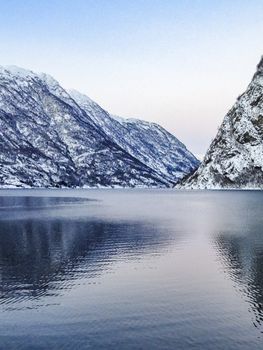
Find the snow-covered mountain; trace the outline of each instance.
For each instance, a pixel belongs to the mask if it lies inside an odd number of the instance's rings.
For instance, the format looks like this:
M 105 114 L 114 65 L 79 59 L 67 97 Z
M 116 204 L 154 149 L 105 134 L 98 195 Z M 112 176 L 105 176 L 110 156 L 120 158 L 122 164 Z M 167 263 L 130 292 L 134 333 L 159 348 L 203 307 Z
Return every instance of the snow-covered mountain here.
M 176 137 L 172 135 L 158 124 L 132 118 L 126 119 L 116 116 L 110 115 L 97 104 L 86 96 L 74 90 L 70 90 L 69 93 L 78 104 L 93 120 L 95 124 L 100 126 L 103 131 L 117 144 L 123 149 L 147 166 L 172 183 L 175 183 L 176 181 L 197 168 L 199 162 L 197 160 Z
M 36 74 L 30 71 L 14 67 L 0 67 L 0 187 L 6 187 L 14 186 L 25 187 L 96 186 L 170 186 L 198 165 L 196 158 L 173 136 L 156 124 L 147 123 L 140 121 L 122 121 L 112 117 L 98 105 L 87 97 L 73 92 L 69 93 L 60 86 L 58 82 L 48 75 L 44 74 Z
M 197 171 L 191 176 L 185 179 L 179 187 L 190 188 L 206 188 L 210 189 L 223 188 L 263 188 L 263 56 L 254 76 L 246 91 L 239 97 L 234 105 L 225 117 L 223 122 L 216 136 L 207 152 L 203 161 Z

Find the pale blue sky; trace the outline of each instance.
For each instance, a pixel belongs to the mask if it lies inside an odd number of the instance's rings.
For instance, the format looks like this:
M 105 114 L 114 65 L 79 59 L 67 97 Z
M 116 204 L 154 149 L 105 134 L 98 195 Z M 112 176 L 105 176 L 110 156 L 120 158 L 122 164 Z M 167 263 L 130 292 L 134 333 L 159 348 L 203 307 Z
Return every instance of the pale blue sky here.
M 249 82 L 263 51 L 262 47 L 263 29 L 263 0 L 226 0 L 216 1 L 180 0 L 21 0 L 0 0 L 0 64 L 5 65 L 13 64 L 36 71 L 41 71 L 51 74 L 65 87 L 78 89 L 88 95 L 112 113 L 129 117 L 133 116 L 158 122 L 176 135 L 196 154 L 203 153 L 214 135 L 225 114 Z

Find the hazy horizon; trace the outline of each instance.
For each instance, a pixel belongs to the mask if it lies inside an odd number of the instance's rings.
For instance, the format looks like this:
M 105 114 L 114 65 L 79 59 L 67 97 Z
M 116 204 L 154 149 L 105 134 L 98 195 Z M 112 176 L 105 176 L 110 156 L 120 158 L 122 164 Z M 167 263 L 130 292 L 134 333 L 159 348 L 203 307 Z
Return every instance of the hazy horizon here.
M 125 117 L 135 117 L 159 123 L 182 141 L 195 155 L 204 154 L 224 116 L 249 83 L 254 73 L 261 56 L 261 37 L 263 33 L 262 17 L 263 3 L 255 0 L 248 3 L 240 0 L 235 0 L 230 3 L 224 0 L 219 3 L 205 1 L 139 0 L 132 2 L 124 0 L 100 1 L 69 0 L 39 1 L 27 0 L 23 2 L 12 0 L 8 2 L 1 1 L 0 34 L 2 47 L 0 58 L 0 65 L 15 65 L 38 72 L 48 73 L 60 82 L 63 87 L 76 89 L 90 97 L 111 113 Z

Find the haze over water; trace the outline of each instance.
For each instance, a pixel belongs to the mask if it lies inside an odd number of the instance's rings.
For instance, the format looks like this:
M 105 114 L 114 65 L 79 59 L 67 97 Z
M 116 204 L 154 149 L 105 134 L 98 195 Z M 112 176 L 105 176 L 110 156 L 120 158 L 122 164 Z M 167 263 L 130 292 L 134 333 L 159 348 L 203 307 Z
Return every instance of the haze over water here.
M 37 349 L 41 348 L 64 349 L 254 349 L 261 348 L 263 333 L 263 256 L 262 215 L 263 193 L 255 191 L 220 191 L 124 190 L 2 190 L 0 200 L 0 276 L 1 280 L 0 317 L 0 349 Z

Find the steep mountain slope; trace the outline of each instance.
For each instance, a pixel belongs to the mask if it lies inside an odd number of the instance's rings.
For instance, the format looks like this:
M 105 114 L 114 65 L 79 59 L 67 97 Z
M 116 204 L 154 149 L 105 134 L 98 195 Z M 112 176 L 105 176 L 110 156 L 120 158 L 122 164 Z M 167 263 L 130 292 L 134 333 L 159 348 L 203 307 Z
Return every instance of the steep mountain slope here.
M 14 67 L 2 68 L 0 73 L 0 186 L 38 187 L 83 186 L 169 186 L 171 181 L 156 169 L 151 168 L 120 145 L 103 129 L 98 121 L 93 118 L 93 112 L 87 112 L 50 76 L 43 74 L 38 75 L 32 72 Z
M 87 186 L 101 185 L 108 186 L 115 185 L 126 186 L 145 185 L 149 186 L 160 185 L 166 185 L 168 181 L 163 181 L 153 172 L 115 144 L 97 127 L 89 117 L 51 77 L 45 75 L 39 76 L 27 71 L 10 68 L 9 70 L 1 69 L 0 74 L 0 123 L 1 127 L 0 144 L 0 159 L 1 163 L 0 176 L 1 185 L 36 186 Z
M 117 144 L 123 149 L 149 167 L 154 170 L 163 177 L 174 183 L 197 168 L 199 162 L 176 137 L 172 135 L 159 125 L 155 123 L 148 122 L 137 119 L 126 119 L 119 117 L 110 115 L 96 103 L 86 96 L 74 90 L 70 90 L 69 93 L 74 100 L 82 107 L 93 120 L 95 124 L 99 125 L 106 134 Z
M 257 67 L 257 71 L 247 89 L 237 100 L 235 104 L 225 117 L 223 122 L 205 157 L 203 162 L 195 173 L 187 179 L 183 181 L 180 187 L 191 188 L 263 188 L 263 57 Z

